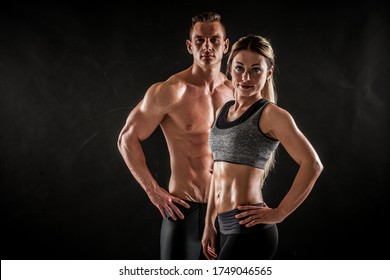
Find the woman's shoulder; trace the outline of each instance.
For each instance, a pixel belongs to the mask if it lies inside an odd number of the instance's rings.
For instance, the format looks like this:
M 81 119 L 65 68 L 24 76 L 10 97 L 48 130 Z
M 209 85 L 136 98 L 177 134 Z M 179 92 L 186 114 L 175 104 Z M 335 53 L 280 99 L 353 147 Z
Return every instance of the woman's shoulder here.
M 270 115 L 275 117 L 278 116 L 286 116 L 291 114 L 287 111 L 287 110 L 273 102 L 269 101 L 268 101 L 264 109 L 264 113 L 266 114 L 270 114 Z
M 274 128 L 275 126 L 280 127 L 289 126 L 295 123 L 293 117 L 288 110 L 272 102 L 269 102 L 263 111 L 261 121 L 265 124 L 271 129 L 271 127 Z

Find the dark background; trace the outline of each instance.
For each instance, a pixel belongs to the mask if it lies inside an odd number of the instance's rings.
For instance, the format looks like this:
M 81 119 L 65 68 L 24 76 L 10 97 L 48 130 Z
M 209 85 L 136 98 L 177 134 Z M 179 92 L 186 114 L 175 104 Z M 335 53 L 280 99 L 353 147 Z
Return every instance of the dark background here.
M 190 66 L 192 59 L 185 46 L 191 17 L 200 12 L 210 10 L 221 13 L 231 43 L 247 33 L 256 33 L 270 38 L 277 56 L 276 81 L 280 105 L 290 111 L 299 126 L 315 147 L 323 162 L 325 168 L 310 196 L 299 209 L 279 225 L 280 241 L 276 259 L 389 259 L 388 205 L 389 193 L 385 176 L 389 170 L 388 125 L 389 67 L 389 13 L 385 1 L 292 2 L 288 6 L 279 1 L 180 1 L 173 5 L 170 0 L 157 5 L 148 3 L 124 4 L 108 1 L 104 4 L 27 4 L 1 5 L 0 20 L 1 208 L 1 259 L 158 259 L 161 216 L 129 172 L 117 149 L 117 137 L 130 111 L 139 101 L 150 85 Z M 287 191 L 298 167 L 280 148 L 276 166 L 265 186 L 265 199 L 273 208 Z M 166 186 L 169 178 L 169 159 L 162 132 L 158 130 L 143 144 L 151 171 L 161 184 Z

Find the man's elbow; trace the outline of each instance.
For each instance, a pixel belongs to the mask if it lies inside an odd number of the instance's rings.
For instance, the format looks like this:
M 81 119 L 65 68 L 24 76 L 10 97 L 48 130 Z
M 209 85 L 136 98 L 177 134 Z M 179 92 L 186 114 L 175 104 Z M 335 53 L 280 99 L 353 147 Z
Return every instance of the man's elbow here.
M 125 133 L 120 133 L 119 137 L 118 135 L 117 144 L 118 150 L 122 153 L 125 148 L 126 138 L 127 138 Z
M 128 153 L 129 153 L 130 149 L 134 149 L 140 141 L 139 137 L 138 136 L 134 131 L 134 130 L 129 129 L 131 130 L 122 131 L 118 137 L 117 142 L 117 146 L 119 150 L 122 155 Z

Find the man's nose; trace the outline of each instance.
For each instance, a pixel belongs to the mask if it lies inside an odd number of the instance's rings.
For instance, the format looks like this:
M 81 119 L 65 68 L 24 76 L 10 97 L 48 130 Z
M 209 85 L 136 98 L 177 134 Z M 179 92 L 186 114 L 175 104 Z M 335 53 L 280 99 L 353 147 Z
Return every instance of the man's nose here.
M 211 49 L 212 43 L 211 45 L 210 39 L 205 39 L 203 46 L 203 48 L 207 50 Z

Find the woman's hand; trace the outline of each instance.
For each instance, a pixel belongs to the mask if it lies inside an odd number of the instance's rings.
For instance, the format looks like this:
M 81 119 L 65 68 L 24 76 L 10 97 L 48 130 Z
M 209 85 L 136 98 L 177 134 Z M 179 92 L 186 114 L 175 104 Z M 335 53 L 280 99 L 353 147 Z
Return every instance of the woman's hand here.
M 269 208 L 264 202 L 264 206 L 246 205 L 240 205 L 236 208 L 244 211 L 234 216 L 238 219 L 240 219 L 239 223 L 244 226 L 249 227 L 259 224 L 273 224 L 278 223 L 282 221 L 279 217 L 279 213 L 277 209 Z

